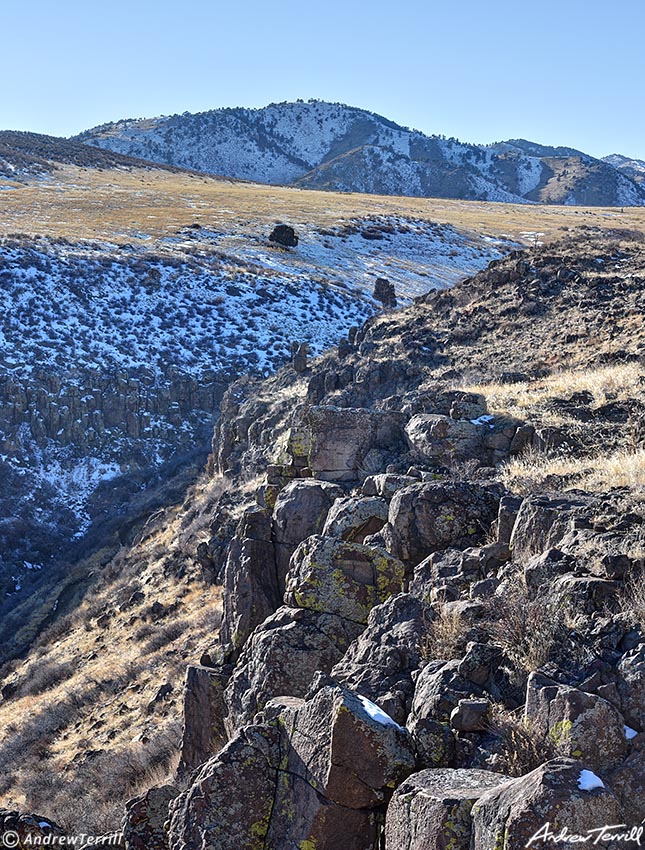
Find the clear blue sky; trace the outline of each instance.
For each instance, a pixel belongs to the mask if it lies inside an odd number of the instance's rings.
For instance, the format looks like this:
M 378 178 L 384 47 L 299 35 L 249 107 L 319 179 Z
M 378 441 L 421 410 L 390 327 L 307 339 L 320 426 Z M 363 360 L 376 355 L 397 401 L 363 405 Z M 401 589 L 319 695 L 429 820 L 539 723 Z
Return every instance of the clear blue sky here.
M 1 0 L 2 45 L 0 49 L 0 128 L 69 135 L 109 120 L 203 110 L 224 106 L 263 106 L 269 102 L 314 97 L 367 108 L 407 126 L 481 143 L 516 137 L 577 147 L 597 156 L 618 152 L 645 159 L 645 0 L 614 0 L 613 4 L 591 0 L 545 0 L 541 2 L 466 0 L 374 0 L 370 3 L 334 0 L 308 4 L 302 0 L 189 0 L 185 2 L 98 0 Z

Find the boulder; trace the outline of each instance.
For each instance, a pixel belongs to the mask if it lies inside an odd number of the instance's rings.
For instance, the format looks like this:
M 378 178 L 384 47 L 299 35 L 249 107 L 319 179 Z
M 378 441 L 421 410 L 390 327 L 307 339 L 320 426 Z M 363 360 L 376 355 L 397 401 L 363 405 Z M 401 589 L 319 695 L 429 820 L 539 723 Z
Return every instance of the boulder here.
M 392 284 L 387 278 L 378 277 L 375 282 L 373 294 L 374 299 L 379 301 L 386 307 L 396 307 L 397 302 L 394 284 Z
M 234 660 L 254 628 L 279 607 L 281 598 L 272 533 L 271 515 L 268 511 L 257 506 L 253 506 L 244 512 L 230 545 L 226 564 L 224 580 L 222 625 L 220 631 L 220 641 Z
M 411 484 L 416 483 L 418 479 L 409 475 L 403 475 L 392 473 L 379 473 L 381 474 L 371 475 L 364 479 L 361 489 L 361 493 L 365 496 L 379 496 L 389 501 L 396 492 Z
M 621 714 L 610 702 L 595 694 L 590 694 L 572 687 L 559 684 L 540 673 L 532 673 L 528 679 L 525 715 L 535 732 L 542 740 L 555 742 L 563 753 L 583 760 L 590 767 L 601 771 L 619 762 L 624 756 L 628 747 L 625 735 L 625 722 Z
M 415 565 L 435 551 L 452 547 L 462 549 L 472 546 L 482 541 L 496 516 L 502 489 L 499 485 L 481 485 L 468 482 L 417 483 L 398 491 L 391 500 L 388 521 L 382 532 L 388 551 L 401 560 Z
M 569 530 L 572 520 L 583 512 L 590 502 L 585 497 L 564 497 L 528 496 L 522 503 L 517 515 L 510 541 L 511 552 L 518 563 L 524 563 L 532 557 L 553 548 L 559 548 L 559 544 Z
M 450 766 L 454 757 L 455 739 L 449 723 L 450 715 L 461 699 L 481 696 L 482 692 L 480 688 L 460 675 L 458 671 L 459 661 L 436 661 L 428 663 L 417 677 L 411 710 L 406 725 L 413 737 L 418 751 L 418 766 L 430 768 Z
M 629 824 L 642 824 L 645 819 L 645 752 L 640 743 L 641 748 L 631 754 L 619 765 L 607 774 L 607 782 L 620 801 L 625 817 L 625 822 Z
M 278 771 L 283 758 L 284 745 L 281 733 L 275 726 L 247 726 L 241 730 L 217 756 L 207 761 L 193 777 L 189 788 L 173 801 L 170 808 L 169 850 L 256 850 L 263 847 L 272 814 Z
M 300 456 L 312 472 L 314 478 L 329 481 L 361 481 L 366 475 L 385 467 L 391 458 L 396 457 L 405 449 L 403 438 L 404 415 L 396 411 L 387 411 L 358 408 L 341 408 L 330 406 L 312 406 L 305 411 L 299 424 L 293 428 L 288 447 L 296 461 Z M 299 438 L 294 438 L 294 428 Z
M 184 720 L 180 761 L 178 769 L 179 773 L 192 771 L 215 754 L 227 740 L 223 722 L 225 712 L 224 691 L 230 672 L 221 668 L 212 668 L 199 665 L 187 665 L 183 704 L 183 716 Z
M 305 781 L 332 802 L 351 809 L 364 809 L 377 807 L 388 801 L 393 789 L 413 771 L 415 762 L 414 746 L 408 731 L 396 723 L 376 704 L 321 675 L 313 684 L 312 695 L 297 713 L 290 737 L 290 748 L 287 770 Z
M 473 828 L 471 850 L 516 850 L 530 846 L 550 847 L 554 840 L 546 836 L 556 834 L 584 836 L 590 845 L 589 831 L 608 825 L 624 823 L 618 800 L 600 778 L 590 770 L 584 762 L 563 758 L 549 761 L 530 773 L 484 793 L 472 808 Z M 601 846 L 616 849 L 622 845 L 615 842 L 603 842 Z
M 499 786 L 509 780 L 506 776 L 488 771 L 468 769 L 428 769 L 414 774 L 397 788 L 387 809 L 385 829 L 385 850 L 465 850 L 469 850 L 472 827 L 471 810 L 474 803 L 486 792 Z
M 282 696 L 305 697 L 316 671 L 329 672 L 342 657 L 350 644 L 363 630 L 363 626 L 335 615 L 302 609 L 282 607 L 255 630 L 243 650 L 225 693 L 227 712 L 225 723 L 229 736 L 244 723 L 249 723 L 271 698 Z
M 382 808 L 388 803 L 392 790 L 414 770 L 414 747 L 407 731 L 392 721 L 379 707 L 319 675 L 306 702 L 292 701 L 270 722 L 243 727 L 227 746 L 194 775 L 191 786 L 171 805 L 170 850 L 258 850 L 268 846 L 280 850 L 315 848 L 319 850 L 377 850 Z
M 350 542 L 362 543 L 366 536 L 378 533 L 387 521 L 389 508 L 386 499 L 375 497 L 367 497 L 361 498 L 348 497 L 337 499 L 332 506 L 328 514 L 322 534 L 341 538 Z
M 383 550 L 357 543 L 349 543 L 330 537 L 312 536 L 299 545 L 291 560 L 291 566 L 286 579 L 285 603 L 295 608 L 302 608 L 323 613 L 334 614 L 364 625 L 372 608 L 401 590 L 404 573 L 404 565 Z
M 416 452 L 422 460 L 451 466 L 454 461 L 477 458 L 482 454 L 486 425 L 474 424 L 468 420 L 452 419 L 451 417 L 438 414 L 417 414 L 410 419 L 405 428 L 406 439 L 410 449 Z
M 329 482 L 309 479 L 300 479 L 289 483 L 279 494 L 274 507 L 272 524 L 279 592 L 281 597 L 284 592 L 284 583 L 290 559 L 298 545 L 308 537 L 321 532 L 330 509 L 335 500 L 343 496 L 343 492 L 339 487 Z
M 332 676 L 341 683 L 383 707 L 399 723 L 404 724 L 410 710 L 414 687 L 411 674 L 421 665 L 421 646 L 432 613 L 424 603 L 412 596 L 405 594 L 399 594 L 371 610 L 366 629 L 350 646 L 340 662 L 332 669 Z
M 277 224 L 270 233 L 269 237 L 269 241 L 282 246 L 283 247 L 297 247 L 299 240 L 293 227 L 285 224 Z
M 180 794 L 179 789 L 172 785 L 165 785 L 151 788 L 144 794 L 130 800 L 126 804 L 126 811 L 123 824 L 123 835 L 127 850 L 168 850 L 168 836 L 167 825 L 170 803 Z
M 488 726 L 488 716 L 491 705 L 488 699 L 461 699 L 453 710 L 450 715 L 450 724 L 452 729 L 458 732 L 463 732 L 468 733 L 485 731 Z

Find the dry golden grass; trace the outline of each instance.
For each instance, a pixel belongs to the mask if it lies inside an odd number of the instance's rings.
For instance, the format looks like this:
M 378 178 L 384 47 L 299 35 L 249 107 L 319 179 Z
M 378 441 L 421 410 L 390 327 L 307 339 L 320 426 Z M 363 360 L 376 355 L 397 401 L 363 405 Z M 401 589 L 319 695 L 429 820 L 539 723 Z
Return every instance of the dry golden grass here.
M 2 209 L 0 231 L 65 237 L 71 239 L 108 239 L 119 243 L 144 241 L 171 235 L 179 228 L 194 223 L 219 229 L 230 234 L 256 234 L 258 225 L 284 220 L 293 224 L 327 227 L 358 216 L 385 215 L 411 216 L 453 225 L 466 231 L 495 237 L 504 235 L 529 245 L 558 237 L 583 225 L 627 228 L 645 232 L 645 208 L 593 208 L 502 204 L 498 203 L 334 193 L 261 185 L 196 175 L 150 170 L 101 170 L 64 166 L 50 176 L 2 193 Z
M 640 382 L 644 374 L 643 367 L 637 363 L 627 363 L 583 370 L 569 370 L 555 373 L 544 378 L 515 384 L 474 384 L 464 387 L 465 391 L 484 394 L 491 413 L 507 415 L 525 419 L 540 409 L 540 420 L 545 424 L 559 425 L 565 418 L 560 413 L 543 409 L 552 399 L 569 397 L 574 393 L 588 391 L 593 395 L 595 407 L 614 400 L 626 400 L 643 395 L 643 386 Z
M 536 491 L 555 479 L 562 479 L 562 490 L 581 489 L 594 492 L 599 492 L 618 487 L 645 487 L 645 449 L 622 449 L 607 455 L 599 451 L 595 456 L 573 457 L 558 457 L 545 452 L 531 451 L 508 462 L 502 470 L 502 479 L 505 485 L 516 492 L 527 493 Z
M 0 806 L 43 811 L 69 829 L 92 832 L 118 828 L 125 800 L 167 777 L 176 766 L 181 730 L 182 688 L 187 663 L 194 662 L 214 643 L 221 612 L 221 587 L 204 582 L 193 557 L 197 544 L 208 537 L 208 529 L 201 517 L 208 514 L 222 488 L 222 481 L 203 476 L 194 486 L 184 505 L 157 512 L 134 545 L 107 565 L 82 603 L 43 634 L 24 662 L 13 662 L 7 681 L 18 681 L 17 694 L 0 702 L 0 726 L 4 731 L 0 745 Z M 154 702 L 161 684 L 170 683 L 173 691 L 164 699 Z M 150 610 L 154 602 L 164 606 L 160 614 Z M 145 597 L 131 599 L 138 590 Z M 80 793 L 84 803 L 76 805 Z

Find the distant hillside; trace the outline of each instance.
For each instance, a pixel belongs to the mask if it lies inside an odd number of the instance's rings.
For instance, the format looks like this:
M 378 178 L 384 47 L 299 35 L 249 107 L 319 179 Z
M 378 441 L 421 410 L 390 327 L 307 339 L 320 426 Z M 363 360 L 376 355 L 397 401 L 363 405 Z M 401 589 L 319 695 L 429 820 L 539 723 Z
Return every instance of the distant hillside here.
M 0 178 L 17 179 L 49 173 L 59 165 L 64 164 L 93 168 L 140 167 L 143 163 L 125 155 L 111 151 L 98 149 L 72 140 L 28 132 L 12 131 L 0 131 Z
M 623 206 L 645 204 L 645 189 L 609 164 L 570 148 L 548 147 L 518 139 L 487 147 L 410 130 L 374 113 L 341 104 L 314 101 L 272 104 L 262 109 L 230 108 L 151 119 L 123 120 L 80 133 L 77 140 L 100 148 L 171 165 L 262 182 L 341 191 L 494 201 Z
M 634 181 L 639 184 L 645 184 L 645 161 L 631 158 L 618 154 L 613 154 L 603 158 L 604 162 L 609 164 Z

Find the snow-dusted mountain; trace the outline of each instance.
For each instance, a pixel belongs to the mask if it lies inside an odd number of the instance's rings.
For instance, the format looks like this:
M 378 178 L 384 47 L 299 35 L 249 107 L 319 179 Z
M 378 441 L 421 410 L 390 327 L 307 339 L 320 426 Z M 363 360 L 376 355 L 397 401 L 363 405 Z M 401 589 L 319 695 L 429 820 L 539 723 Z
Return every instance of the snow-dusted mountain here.
M 272 104 L 262 109 L 230 108 L 151 119 L 123 120 L 83 132 L 75 140 L 112 151 L 170 165 L 261 182 L 343 191 L 501 201 L 601 205 L 645 205 L 645 189 L 610 164 L 570 148 L 540 146 L 520 139 L 489 146 L 479 146 L 440 136 L 430 136 L 398 125 L 374 113 L 341 104 L 312 100 Z
M 620 154 L 612 154 L 603 158 L 603 161 L 609 164 L 620 171 L 634 181 L 639 184 L 645 183 L 645 161 L 624 156 Z

